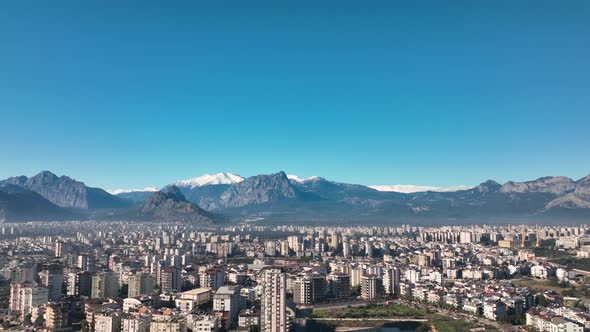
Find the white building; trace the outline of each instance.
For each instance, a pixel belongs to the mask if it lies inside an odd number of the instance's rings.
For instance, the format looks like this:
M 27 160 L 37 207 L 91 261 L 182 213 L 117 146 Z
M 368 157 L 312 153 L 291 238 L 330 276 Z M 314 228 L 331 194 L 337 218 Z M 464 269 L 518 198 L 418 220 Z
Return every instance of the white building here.
M 211 297 L 211 288 L 198 288 L 192 290 L 186 291 L 181 293 L 179 298 L 175 299 L 175 306 L 185 313 L 191 311 L 199 305 L 203 304 L 209 301 Z
M 262 283 L 263 287 L 261 299 L 261 319 L 260 332 L 286 332 L 290 329 L 287 322 L 286 303 L 286 277 L 285 273 L 281 268 L 275 267 L 271 267 L 269 268 L 265 268 L 262 272 Z
M 34 282 L 24 282 L 20 283 L 11 283 L 9 310 L 20 315 L 22 321 L 26 315 L 31 313 L 33 307 L 43 304 L 48 301 L 48 288 L 39 286 Z
M 188 315 L 187 318 L 187 327 L 194 332 L 213 332 L 218 331 L 220 325 L 218 317 L 210 315 Z
M 150 332 L 187 332 L 187 318 L 174 315 L 154 315 L 152 320 L 150 323 Z
M 223 286 L 219 288 L 216 292 L 213 297 L 213 310 L 218 313 L 219 313 L 222 321 L 222 325 L 228 327 L 237 321 L 239 311 L 242 309 L 242 302 L 240 294 L 240 286 L 234 285 L 228 286 Z
M 117 311 L 109 310 L 110 311 L 100 312 L 95 314 L 94 319 L 94 332 L 119 332 L 121 327 L 121 313 Z
M 361 297 L 366 300 L 373 300 L 379 297 L 384 294 L 383 286 L 383 282 L 382 278 L 375 275 L 368 275 L 362 277 L 361 284 Z
M 420 272 L 416 270 L 412 269 L 408 269 L 405 273 L 405 277 L 406 281 L 410 283 L 415 284 L 420 282 Z
M 394 267 L 385 270 L 383 276 L 383 282 L 384 290 L 385 294 L 387 294 L 399 296 L 399 288 L 401 275 L 401 271 L 398 267 Z
M 548 332 L 584 332 L 584 327 L 581 325 L 577 324 L 562 317 L 556 317 L 552 319 L 551 319 Z
M 122 319 L 121 324 L 121 328 L 122 332 L 148 332 L 150 328 L 150 319 L 147 317 L 139 316 L 134 317 L 126 317 Z
M 538 278 L 544 279 L 548 279 L 547 278 L 555 275 L 555 268 L 549 266 L 543 265 L 536 265 L 531 267 L 531 276 Z

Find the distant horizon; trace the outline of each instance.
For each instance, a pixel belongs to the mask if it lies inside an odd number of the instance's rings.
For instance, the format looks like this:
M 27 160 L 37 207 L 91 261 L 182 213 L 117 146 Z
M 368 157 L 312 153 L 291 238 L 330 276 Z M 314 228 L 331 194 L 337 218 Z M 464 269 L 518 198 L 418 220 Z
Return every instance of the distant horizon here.
M 477 184 L 490 178 L 500 182 L 529 180 L 548 175 L 562 175 L 577 179 L 590 173 L 590 92 L 589 1 L 554 2 L 545 0 L 497 1 L 492 4 L 462 0 L 450 3 L 431 0 L 418 3 L 387 1 L 247 1 L 151 3 L 135 0 L 120 2 L 58 0 L 54 1 L 1 2 L 0 25 L 3 32 L 0 60 L 1 177 L 31 173 L 44 168 L 82 180 L 89 185 L 104 188 L 139 188 L 158 186 L 208 173 L 232 172 L 246 176 L 282 171 L 304 177 L 319 175 L 342 182 L 375 185 L 407 184 L 446 187 Z
M 333 182 L 346 183 L 360 185 L 375 189 L 379 191 L 392 191 L 379 189 L 373 187 L 406 187 L 431 188 L 431 191 L 439 191 L 435 189 L 441 189 L 441 191 L 450 191 L 465 190 L 473 188 L 487 181 L 495 181 L 502 185 L 508 182 L 524 182 L 533 181 L 545 177 L 566 177 L 576 181 L 590 175 L 590 173 L 579 177 L 573 177 L 565 175 L 546 175 L 525 179 L 517 179 L 499 180 L 490 178 L 481 181 L 475 184 L 458 184 L 450 186 L 439 186 L 431 184 L 396 183 L 374 184 L 368 184 L 342 181 L 328 176 L 318 175 L 314 175 L 306 177 L 299 177 L 303 180 L 315 177 L 319 177 Z M 89 183 L 82 178 L 77 177 L 64 173 L 56 172 L 52 170 L 46 169 L 30 174 L 20 174 L 5 176 L 0 176 L 0 181 L 10 177 L 25 176 L 29 178 L 45 171 L 49 171 L 59 177 L 63 176 L 67 176 L 77 181 L 83 182 L 86 186 L 100 188 L 115 195 L 114 191 L 126 192 L 133 191 L 156 191 L 173 184 L 182 181 L 190 180 L 209 175 L 228 174 L 237 175 L 245 179 L 251 177 L 261 175 L 268 175 L 283 172 L 290 178 L 293 176 L 299 176 L 282 170 L 266 173 L 261 173 L 250 175 L 244 175 L 234 172 L 227 172 L 207 173 L 187 178 L 174 180 L 161 185 L 149 185 L 141 187 L 126 188 L 120 187 L 116 187 L 112 188 Z M 425 190 L 408 191 L 396 191 L 402 193 L 407 193 L 429 191 Z

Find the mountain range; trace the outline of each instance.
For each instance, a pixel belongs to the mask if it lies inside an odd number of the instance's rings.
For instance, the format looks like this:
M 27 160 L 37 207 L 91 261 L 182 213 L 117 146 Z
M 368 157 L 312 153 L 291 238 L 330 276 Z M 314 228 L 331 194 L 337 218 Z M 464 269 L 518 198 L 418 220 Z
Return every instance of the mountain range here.
M 30 178 L 23 176 L 9 178 L 0 182 L 0 221 L 15 222 L 33 220 L 98 219 L 178 221 L 212 225 L 240 220 L 256 219 L 262 222 L 323 223 L 386 223 L 419 222 L 423 223 L 460 222 L 545 221 L 549 220 L 580 221 L 590 217 L 590 176 L 575 180 L 565 177 L 543 177 L 532 181 L 499 183 L 489 180 L 475 187 L 444 188 L 430 187 L 406 193 L 393 191 L 389 188 L 376 188 L 332 181 L 316 176 L 305 179 L 282 172 L 254 176 L 246 178 L 230 173 L 220 173 L 176 182 L 160 190 L 155 189 L 106 191 L 98 188 L 88 187 L 82 182 L 45 171 Z

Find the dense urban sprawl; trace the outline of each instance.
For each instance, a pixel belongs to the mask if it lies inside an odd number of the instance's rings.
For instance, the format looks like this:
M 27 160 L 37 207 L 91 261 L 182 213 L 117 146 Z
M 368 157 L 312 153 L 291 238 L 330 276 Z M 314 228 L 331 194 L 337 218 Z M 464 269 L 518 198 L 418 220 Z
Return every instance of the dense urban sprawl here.
M 0 226 L 0 275 L 1 325 L 7 329 L 30 329 L 54 331 L 125 332 L 278 331 L 317 330 L 319 324 L 349 321 L 385 321 L 394 319 L 423 321 L 422 329 L 437 329 L 427 324 L 428 317 L 414 313 L 396 314 L 392 308 L 409 307 L 475 322 L 482 326 L 556 332 L 576 332 L 590 329 L 586 283 L 590 270 L 590 239 L 587 226 L 487 225 L 424 227 L 405 225 L 386 227 L 255 226 L 251 225 L 204 229 L 185 224 L 110 222 L 58 222 L 48 223 L 6 224 Z

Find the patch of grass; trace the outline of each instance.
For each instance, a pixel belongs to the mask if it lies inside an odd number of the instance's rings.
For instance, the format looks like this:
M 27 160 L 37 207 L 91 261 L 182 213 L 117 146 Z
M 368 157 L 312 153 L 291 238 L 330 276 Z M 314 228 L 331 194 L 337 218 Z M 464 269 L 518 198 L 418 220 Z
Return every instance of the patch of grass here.
M 378 321 L 319 321 L 311 319 L 307 321 L 306 327 L 306 331 L 314 332 L 319 331 L 335 331 L 339 328 L 378 328 L 382 327 L 391 328 L 398 328 L 403 331 L 408 331 L 417 330 L 425 325 L 419 322 L 400 322 Z
M 533 251 L 537 257 L 545 257 L 549 259 L 566 259 L 574 257 L 568 253 L 565 251 L 552 249 L 542 248 L 535 248 Z
M 473 328 L 477 327 L 477 325 L 471 322 L 459 320 L 446 320 L 443 319 L 439 320 L 435 320 L 430 323 L 431 327 L 435 328 L 430 330 L 436 329 L 436 331 L 441 332 L 451 332 L 464 331 L 468 331 Z
M 378 305 L 370 305 L 354 307 L 349 307 L 336 310 L 314 310 L 312 317 L 317 318 L 427 318 L 433 316 L 424 310 L 406 306 L 400 304 Z
M 559 258 L 557 259 L 551 260 L 552 262 L 572 268 L 586 271 L 590 271 L 590 258 Z
M 314 321 L 314 324 L 320 324 L 324 327 L 368 327 L 408 327 L 409 330 L 415 330 L 419 332 L 465 332 L 478 327 L 483 327 L 473 322 L 455 319 L 439 314 L 431 313 L 426 310 L 411 307 L 396 303 L 387 305 L 378 305 L 372 304 L 364 306 L 354 307 L 349 307 L 336 310 L 314 310 L 311 321 L 315 318 L 357 318 L 361 319 L 365 318 L 402 319 L 427 319 L 429 322 L 391 322 L 378 320 L 370 321 L 366 320 L 352 321 Z M 486 331 L 498 331 L 493 326 L 484 326 Z
M 561 294 L 570 288 L 565 288 L 558 285 L 548 280 L 543 280 L 527 279 L 525 280 L 516 280 L 512 281 L 513 285 L 519 287 L 527 287 L 533 290 L 539 290 L 541 291 L 546 290 L 550 290 L 554 291 L 559 294 Z

